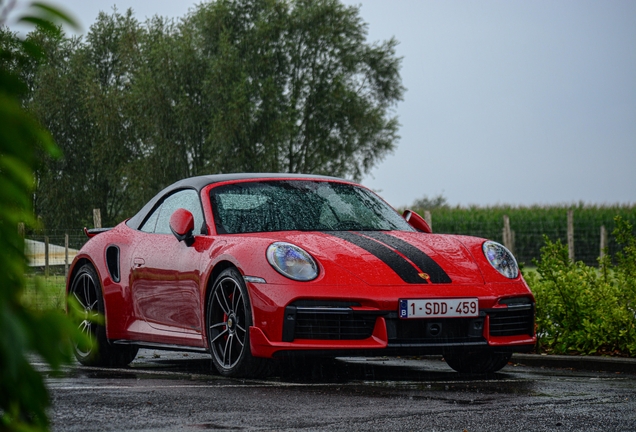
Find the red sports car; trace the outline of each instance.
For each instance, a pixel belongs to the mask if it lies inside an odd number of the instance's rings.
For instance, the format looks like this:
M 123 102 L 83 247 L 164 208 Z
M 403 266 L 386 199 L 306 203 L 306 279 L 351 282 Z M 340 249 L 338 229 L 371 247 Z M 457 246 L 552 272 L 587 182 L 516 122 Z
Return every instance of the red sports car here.
M 425 220 L 409 210 L 402 216 L 371 191 L 355 183 L 326 176 L 279 174 L 229 174 L 194 177 L 180 181 L 161 191 L 134 216 L 111 229 L 87 230 L 90 239 L 74 260 L 68 276 L 67 293 L 85 310 L 77 324 L 97 342 L 90 347 L 76 346 L 76 357 L 85 365 L 126 365 L 134 359 L 139 347 L 209 352 L 218 371 L 224 376 L 256 376 L 263 372 L 268 359 L 310 354 L 326 356 L 443 354 L 451 368 L 464 373 L 485 373 L 497 371 L 507 364 L 513 351 L 531 351 L 536 341 L 534 326 L 535 301 L 511 253 L 501 244 L 475 237 L 432 234 Z M 91 318 L 99 313 L 105 317 L 101 324 Z

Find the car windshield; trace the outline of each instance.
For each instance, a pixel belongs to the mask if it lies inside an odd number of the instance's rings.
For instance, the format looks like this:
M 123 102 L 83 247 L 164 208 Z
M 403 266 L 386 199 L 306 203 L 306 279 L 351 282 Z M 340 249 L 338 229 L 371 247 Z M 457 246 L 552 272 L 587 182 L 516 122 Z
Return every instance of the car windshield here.
M 350 230 L 363 231 L 397 230 L 414 231 L 404 219 L 376 195 L 366 189 L 349 184 L 319 181 L 289 180 L 287 181 L 266 181 L 237 183 L 211 188 L 210 195 L 217 232 L 223 234 L 281 231 L 346 231 Z

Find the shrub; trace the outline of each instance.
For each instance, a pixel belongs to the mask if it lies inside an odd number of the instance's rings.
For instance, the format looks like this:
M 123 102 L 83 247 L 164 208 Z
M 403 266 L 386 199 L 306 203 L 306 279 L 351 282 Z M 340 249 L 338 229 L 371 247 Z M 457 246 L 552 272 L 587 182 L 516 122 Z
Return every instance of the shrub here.
M 538 272 L 525 275 L 537 301 L 537 322 L 538 350 L 555 354 L 565 354 L 569 353 L 590 354 L 635 355 L 636 351 L 636 241 L 630 223 L 616 216 L 616 228 L 612 234 L 623 249 L 615 255 L 615 265 L 608 255 L 601 260 L 599 268 L 591 267 L 580 261 L 575 263 L 569 260 L 567 248 L 560 240 L 553 242 L 544 236 L 545 245 L 541 250 L 541 260 L 535 260 Z

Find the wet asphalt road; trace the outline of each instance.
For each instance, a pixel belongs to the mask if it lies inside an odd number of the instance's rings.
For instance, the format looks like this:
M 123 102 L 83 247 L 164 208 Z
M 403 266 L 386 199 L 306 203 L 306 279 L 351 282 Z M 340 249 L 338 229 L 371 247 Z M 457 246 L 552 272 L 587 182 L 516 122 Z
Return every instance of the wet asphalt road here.
M 211 371 L 209 357 L 203 355 L 143 350 L 128 369 L 101 369 L 73 366 L 56 375 L 48 373 L 47 382 L 52 394 L 51 418 L 53 431 L 146 431 L 256 430 L 273 431 L 368 431 L 372 430 L 425 431 L 636 431 L 636 374 L 579 371 L 509 365 L 500 372 L 486 377 L 468 378 L 453 371 L 439 358 L 417 359 L 382 358 L 345 359 L 316 365 L 309 361 L 285 366 L 275 377 L 264 380 L 234 380 L 221 377 Z M 46 372 L 45 366 L 36 362 L 37 366 Z

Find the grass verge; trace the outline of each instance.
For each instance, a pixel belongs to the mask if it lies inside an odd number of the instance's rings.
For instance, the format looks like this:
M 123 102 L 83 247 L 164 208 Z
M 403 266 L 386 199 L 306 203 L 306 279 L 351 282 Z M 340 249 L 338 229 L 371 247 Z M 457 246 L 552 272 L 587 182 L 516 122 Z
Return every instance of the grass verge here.
M 36 310 L 48 310 L 52 309 L 65 310 L 65 276 L 61 275 L 55 275 L 47 277 L 36 275 L 26 275 L 26 284 L 23 296 L 24 304 L 29 306 Z

